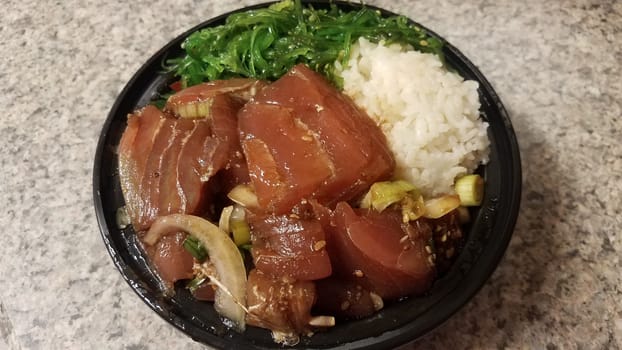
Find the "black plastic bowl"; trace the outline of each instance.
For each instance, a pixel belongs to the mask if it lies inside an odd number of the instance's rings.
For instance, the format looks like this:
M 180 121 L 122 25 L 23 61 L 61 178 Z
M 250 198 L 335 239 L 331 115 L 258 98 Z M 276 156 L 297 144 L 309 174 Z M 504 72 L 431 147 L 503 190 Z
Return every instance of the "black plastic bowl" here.
M 521 183 L 520 157 L 516 139 L 508 116 L 499 98 L 485 78 L 473 64 L 453 46 L 448 43 L 443 47 L 447 63 L 465 78 L 478 81 L 482 115 L 489 123 L 488 135 L 491 142 L 490 162 L 480 170 L 485 177 L 485 196 L 482 207 L 476 211 L 465 247 L 448 273 L 435 283 L 429 293 L 422 297 L 411 298 L 388 306 L 373 316 L 362 320 L 341 323 L 327 331 L 302 340 L 295 348 L 319 349 L 334 348 L 362 349 L 391 348 L 415 339 L 436 327 L 453 314 L 470 299 L 484 284 L 497 266 L 509 243 L 518 213 Z M 117 99 L 104 124 L 96 152 L 93 180 L 95 209 L 104 242 L 115 264 L 125 279 L 140 298 L 162 317 L 197 341 L 219 348 L 283 348 L 273 342 L 269 331 L 253 327 L 240 334 L 226 328 L 210 303 L 195 301 L 185 289 L 179 287 L 174 298 L 166 298 L 162 294 L 131 228 L 120 229 L 115 221 L 116 210 L 124 204 L 119 182 L 116 150 L 122 133 L 126 126 L 126 116 L 135 109 L 146 104 L 170 81 L 170 77 L 162 74 L 162 61 L 182 55 L 180 44 L 189 34 L 201 28 L 222 24 L 229 13 L 196 26 L 169 43 L 146 62 L 129 82 Z M 360 5 L 343 2 L 333 2 L 344 9 L 357 9 Z M 310 2 L 317 8 L 326 7 L 328 2 Z M 241 9 L 234 12 L 267 6 L 264 4 Z M 387 16 L 395 14 L 382 9 L 377 9 Z M 421 26 L 432 36 L 439 36 Z

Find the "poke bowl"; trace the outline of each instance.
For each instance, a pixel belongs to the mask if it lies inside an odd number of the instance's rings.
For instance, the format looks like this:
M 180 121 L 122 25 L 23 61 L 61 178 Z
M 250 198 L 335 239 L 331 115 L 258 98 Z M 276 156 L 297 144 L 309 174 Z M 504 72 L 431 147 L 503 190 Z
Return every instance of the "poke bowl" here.
M 300 337 L 286 347 L 312 349 L 345 348 L 352 349 L 393 348 L 418 338 L 435 328 L 454 314 L 480 290 L 499 263 L 510 241 L 518 213 L 521 187 L 521 167 L 517 141 L 507 112 L 491 85 L 477 68 L 458 49 L 430 30 L 407 18 L 405 24 L 416 28 L 431 42 L 437 43 L 442 65 L 465 80 L 476 82 L 476 95 L 479 119 L 486 124 L 485 135 L 488 143 L 484 162 L 470 171 L 481 179 L 482 195 L 477 204 L 464 210 L 469 219 L 461 226 L 464 236 L 449 265 L 431 281 L 424 291 L 390 298 L 373 312 L 362 317 L 339 319 L 328 327 Z M 161 274 L 156 270 L 135 223 L 125 218 L 128 214 L 120 210 L 128 205 L 128 181 L 124 176 L 122 143 L 128 126 L 128 116 L 163 99 L 171 98 L 171 86 L 181 81 L 175 71 L 163 69 L 163 64 L 182 57 L 186 54 L 181 45 L 193 34 L 203 29 L 224 25 L 232 15 L 278 6 L 283 3 L 266 3 L 236 10 L 206 21 L 177 37 L 156 53 L 137 71 L 117 98 L 103 126 L 96 152 L 93 179 L 95 209 L 104 243 L 115 265 L 136 294 L 161 317 L 196 341 L 218 348 L 284 348 L 283 344 L 275 343 L 274 334 L 268 329 L 246 325 L 244 332 L 237 329 L 214 307 L 214 303 L 196 299 L 185 283 L 176 282 L 163 289 Z M 304 1 L 295 3 L 318 10 L 355 12 L 365 8 L 384 18 L 394 18 L 398 15 L 377 7 L 341 1 Z M 336 210 L 333 202 L 326 201 L 329 211 Z M 286 76 L 296 75 L 288 67 Z M 243 153 L 249 157 L 247 146 Z

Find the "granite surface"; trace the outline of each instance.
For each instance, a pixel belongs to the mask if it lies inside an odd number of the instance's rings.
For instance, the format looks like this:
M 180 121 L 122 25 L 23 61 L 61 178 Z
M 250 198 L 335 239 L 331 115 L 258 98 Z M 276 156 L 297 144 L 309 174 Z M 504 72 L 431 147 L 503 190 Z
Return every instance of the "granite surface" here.
M 408 15 L 442 35 L 466 54 L 486 75 L 508 108 L 520 145 L 524 176 L 521 209 L 515 233 L 504 259 L 482 290 L 449 321 L 404 349 L 622 349 L 622 143 L 622 2 L 614 1 L 473 0 L 409 1 L 376 0 L 369 3 Z M 159 317 L 138 298 L 115 269 L 99 235 L 92 199 L 92 168 L 96 144 L 104 119 L 121 89 L 141 64 L 172 38 L 207 18 L 255 1 L 203 1 L 181 0 L 151 1 L 5 1 L 0 19 L 0 104 L 6 110 L 0 118 L 0 226 L 4 229 L 0 242 L 0 349 L 204 349 Z

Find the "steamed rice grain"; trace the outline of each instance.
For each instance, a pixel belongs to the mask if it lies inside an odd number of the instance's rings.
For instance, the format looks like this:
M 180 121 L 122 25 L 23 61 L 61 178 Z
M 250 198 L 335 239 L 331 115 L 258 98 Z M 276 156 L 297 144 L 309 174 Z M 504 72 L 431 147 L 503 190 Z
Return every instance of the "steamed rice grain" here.
M 488 159 L 489 143 L 486 132 L 488 124 L 481 119 L 479 111 L 478 82 L 465 80 L 457 74 L 446 70 L 437 55 L 419 52 L 397 44 L 386 46 L 382 43 L 375 44 L 360 38 L 358 43 L 353 46 L 351 58 L 345 67 L 336 66 L 344 82 L 344 91 L 377 122 L 385 134 L 396 159 L 397 166 L 394 177 L 411 181 L 427 197 L 453 192 L 453 184 L 456 177 L 473 172 L 480 163 L 486 163 Z

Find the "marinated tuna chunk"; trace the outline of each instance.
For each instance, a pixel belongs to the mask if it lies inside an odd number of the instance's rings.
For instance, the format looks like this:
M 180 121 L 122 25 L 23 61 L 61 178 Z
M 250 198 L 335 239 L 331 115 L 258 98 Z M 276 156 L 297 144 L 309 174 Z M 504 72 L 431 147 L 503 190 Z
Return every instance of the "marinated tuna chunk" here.
M 408 295 L 418 295 L 429 289 L 436 275 L 431 245 L 432 233 L 431 227 L 423 219 L 404 224 L 400 211 L 388 209 L 382 212 L 364 209 L 354 209 L 343 202 L 338 204 L 334 213 L 331 231 L 328 235 L 328 248 L 333 267 L 340 276 L 354 281 L 383 298 L 394 299 Z
M 156 217 L 175 213 L 202 214 L 205 209 L 210 191 L 206 184 L 218 171 L 241 159 L 237 129 L 236 114 L 240 105 L 227 95 L 214 96 L 210 109 L 212 118 L 192 119 L 176 119 L 152 106 L 148 106 L 129 116 L 127 129 L 122 137 L 119 148 L 119 175 L 128 213 L 135 231 L 147 230 Z
M 148 247 L 147 251 L 150 258 L 157 270 L 162 281 L 168 289 L 172 288 L 173 284 L 179 280 L 189 279 L 193 277 L 193 258 L 188 251 L 183 248 L 183 242 L 187 235 L 181 231 L 163 236 L 153 247 Z
M 309 322 L 311 318 L 311 310 L 316 298 L 315 286 L 312 282 L 306 281 L 287 282 L 277 278 L 271 277 L 255 269 L 249 272 L 246 298 L 248 311 L 247 322 L 251 325 L 270 329 L 274 331 L 295 336 L 301 333 L 305 333 L 310 330 Z
M 298 65 L 282 78 L 260 90 L 252 101 L 246 104 L 239 114 L 239 125 L 242 146 L 248 165 L 250 178 L 257 194 L 260 205 L 268 211 L 279 213 L 287 212 L 302 199 L 316 198 L 323 205 L 334 206 L 337 202 L 350 200 L 362 194 L 373 182 L 389 178 L 394 167 L 394 160 L 381 131 L 367 115 L 356 107 L 350 99 L 341 94 L 321 76 L 303 65 Z
M 291 280 L 316 280 L 330 276 L 332 270 L 328 254 L 325 248 L 326 244 L 324 231 L 319 221 L 312 219 L 306 219 L 288 215 L 254 215 L 249 219 L 252 230 L 252 246 L 251 250 L 255 267 L 259 270 L 272 276 L 285 278 Z

